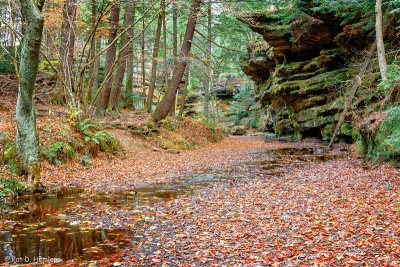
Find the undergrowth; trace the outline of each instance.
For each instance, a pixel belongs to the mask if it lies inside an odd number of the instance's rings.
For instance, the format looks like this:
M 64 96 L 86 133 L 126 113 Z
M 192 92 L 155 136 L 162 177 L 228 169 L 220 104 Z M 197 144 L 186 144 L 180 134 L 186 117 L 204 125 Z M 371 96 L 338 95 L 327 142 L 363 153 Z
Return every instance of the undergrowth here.
M 5 198 L 5 197 L 15 195 L 21 193 L 27 192 L 27 190 L 24 185 L 17 180 L 15 179 L 9 179 L 1 178 L 0 181 L 0 199 Z
M 374 113 L 360 128 L 360 132 L 362 151 L 369 159 L 376 160 L 381 160 L 397 162 L 400 160 L 400 107 L 393 107 L 384 112 Z
M 210 143 L 215 143 L 223 139 L 224 132 L 204 118 L 202 117 L 197 119 L 192 118 L 176 119 L 173 120 L 169 119 L 164 119 L 157 125 L 153 123 L 147 124 L 147 138 L 158 143 L 158 145 L 165 149 L 184 150 L 192 149 L 206 145 Z
M 86 158 L 97 157 L 100 151 L 108 155 L 115 155 L 123 151 L 122 147 L 116 138 L 102 130 L 100 126 L 89 119 L 87 119 L 80 121 L 74 112 L 70 110 L 68 118 L 60 123 L 48 122 L 43 124 L 40 128 L 44 134 L 41 135 L 40 144 L 40 151 L 42 159 L 47 160 L 49 163 L 61 165 L 75 159 L 79 159 L 80 162 L 84 162 L 86 166 L 88 161 Z M 81 159 L 85 156 L 85 160 Z

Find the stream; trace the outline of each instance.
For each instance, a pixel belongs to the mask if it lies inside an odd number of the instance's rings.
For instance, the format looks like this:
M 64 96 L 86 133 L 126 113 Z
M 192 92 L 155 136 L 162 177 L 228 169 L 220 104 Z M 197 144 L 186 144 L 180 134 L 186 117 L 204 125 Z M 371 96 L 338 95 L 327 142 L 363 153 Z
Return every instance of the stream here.
M 69 188 L 56 193 L 23 196 L 14 201 L 0 203 L 0 264 L 9 263 L 16 264 L 39 263 L 43 262 L 58 263 L 66 261 L 88 261 L 101 259 L 113 253 L 130 243 L 140 242 L 143 238 L 139 230 L 126 229 L 127 222 L 119 218 L 118 210 L 122 207 L 129 211 L 130 218 L 135 217 L 135 229 L 142 227 L 151 227 L 153 221 L 158 219 L 151 217 L 151 211 L 161 202 L 168 202 L 183 196 L 189 197 L 197 191 L 221 181 L 232 179 L 234 175 L 222 166 L 217 168 L 211 168 L 198 170 L 188 173 L 169 182 L 122 192 L 106 192 L 93 195 L 80 188 Z M 288 148 L 251 152 L 252 161 L 233 164 L 234 168 L 242 168 L 246 166 L 258 166 L 271 177 L 282 175 L 288 166 L 292 168 L 312 162 L 340 159 L 346 157 L 346 153 L 335 154 L 327 153 L 323 148 L 313 147 L 303 147 L 301 148 Z M 249 178 L 244 174 L 235 176 L 235 179 Z M 103 218 L 101 223 L 95 222 L 98 217 Z

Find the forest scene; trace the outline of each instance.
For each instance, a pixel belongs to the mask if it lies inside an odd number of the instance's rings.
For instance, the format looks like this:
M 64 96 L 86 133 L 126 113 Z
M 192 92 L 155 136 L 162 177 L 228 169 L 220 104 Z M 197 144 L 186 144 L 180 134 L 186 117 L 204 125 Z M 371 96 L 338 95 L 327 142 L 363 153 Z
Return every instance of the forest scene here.
M 0 0 L 0 266 L 400 266 L 400 0 Z

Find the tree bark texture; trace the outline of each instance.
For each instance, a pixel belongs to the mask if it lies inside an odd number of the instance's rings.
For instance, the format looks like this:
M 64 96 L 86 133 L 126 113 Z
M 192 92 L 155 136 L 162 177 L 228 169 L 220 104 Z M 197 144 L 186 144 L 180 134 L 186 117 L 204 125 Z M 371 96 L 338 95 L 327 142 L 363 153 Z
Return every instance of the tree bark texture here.
M 61 37 L 60 49 L 59 72 L 62 77 L 60 77 L 63 82 L 59 83 L 63 88 L 65 93 L 69 96 L 74 90 L 73 66 L 74 60 L 75 35 L 75 31 L 74 27 L 76 18 L 76 11 L 77 9 L 76 0 L 65 0 L 64 4 L 63 13 L 63 19 Z
M 24 175 L 27 183 L 27 187 L 34 191 L 36 190 L 39 183 L 40 170 L 39 151 L 39 141 L 36 126 L 36 117 L 34 109 L 34 96 L 35 84 L 38 71 L 44 19 L 34 1 L 20 0 L 22 10 L 27 23 L 26 33 L 22 47 L 20 66 L 19 89 L 16 110 L 17 127 L 16 146 L 16 153 L 19 171 Z
M 186 100 L 188 91 L 188 87 L 190 75 L 190 64 L 188 64 L 186 68 L 185 80 L 185 84 L 184 85 L 182 99 L 181 103 L 181 107 L 179 111 L 178 117 L 182 117 L 183 115 L 184 109 L 186 104 Z
M 199 12 L 202 1 L 200 0 L 193 0 L 190 14 L 188 20 L 184 39 L 182 45 L 181 52 L 179 60 L 175 66 L 173 73 L 172 79 L 163 97 L 155 110 L 152 115 L 152 119 L 157 122 L 167 117 L 173 103 L 177 91 L 179 87 L 187 65 L 190 60 L 190 52 L 194 33 L 197 21 L 197 17 Z
M 382 15 L 382 0 L 376 0 L 376 5 L 375 9 L 376 17 L 376 31 L 377 49 L 379 65 L 382 80 L 387 80 L 387 65 L 385 51 L 383 36 Z
M 152 66 L 151 75 L 148 93 L 147 96 L 147 112 L 151 112 L 152 110 L 152 105 L 154 93 L 156 82 L 157 69 L 158 61 L 158 57 L 160 41 L 162 24 L 163 20 L 163 16 L 165 5 L 165 0 L 161 0 L 161 4 L 160 5 L 161 11 L 159 15 L 154 45 L 153 51 Z
M 133 33 L 133 27 L 130 26 L 134 23 L 135 7 L 135 1 L 131 0 L 126 4 L 128 5 L 124 20 L 124 28 L 130 27 L 125 33 L 121 36 L 120 45 L 116 66 L 116 70 L 112 85 L 111 96 L 112 94 L 111 100 L 109 104 L 109 108 L 114 110 L 118 110 L 118 102 L 121 92 L 122 85 L 125 73 L 127 60 L 130 51 L 129 47 L 131 46 L 131 40 Z
M 110 77 L 102 82 L 106 84 L 105 85 L 102 94 L 100 98 L 100 102 L 98 108 L 98 114 L 104 115 L 110 101 L 111 89 L 113 80 L 113 76 L 110 72 L 112 71 L 112 67 L 116 57 L 117 42 L 112 43 L 117 36 L 118 32 L 118 25 L 120 13 L 120 6 L 119 2 L 115 2 L 111 10 L 110 25 L 109 37 L 108 44 L 114 43 L 109 47 L 107 52 L 106 57 L 105 77 Z

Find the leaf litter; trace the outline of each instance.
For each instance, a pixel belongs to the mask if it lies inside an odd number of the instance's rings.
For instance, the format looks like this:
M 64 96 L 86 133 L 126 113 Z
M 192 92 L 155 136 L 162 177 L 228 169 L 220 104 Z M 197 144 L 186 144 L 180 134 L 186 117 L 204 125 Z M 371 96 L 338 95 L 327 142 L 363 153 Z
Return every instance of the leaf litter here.
M 176 166 L 169 174 L 157 179 L 148 187 L 130 187 L 120 186 L 118 190 L 97 194 L 86 191 L 64 209 L 59 210 L 56 215 L 59 220 L 88 229 L 124 229 L 124 232 L 114 234 L 120 239 L 111 241 L 114 245 L 121 243 L 121 247 L 113 252 L 95 257 L 66 260 L 58 265 L 83 266 L 131 266 L 140 265 L 187 266 L 209 265 L 284 266 L 396 266 L 400 264 L 399 207 L 399 170 L 386 165 L 374 166 L 364 163 L 362 159 L 340 147 L 329 153 L 319 148 L 324 144 L 307 142 L 299 143 L 265 142 L 247 138 L 231 138 L 210 148 L 170 156 L 167 161 Z M 178 162 L 195 158 L 197 153 L 200 163 L 189 163 L 181 170 Z M 104 181 L 94 175 L 100 184 L 113 183 L 104 176 Z M 150 177 L 164 171 L 151 172 Z M 142 176 L 141 181 L 149 181 Z

